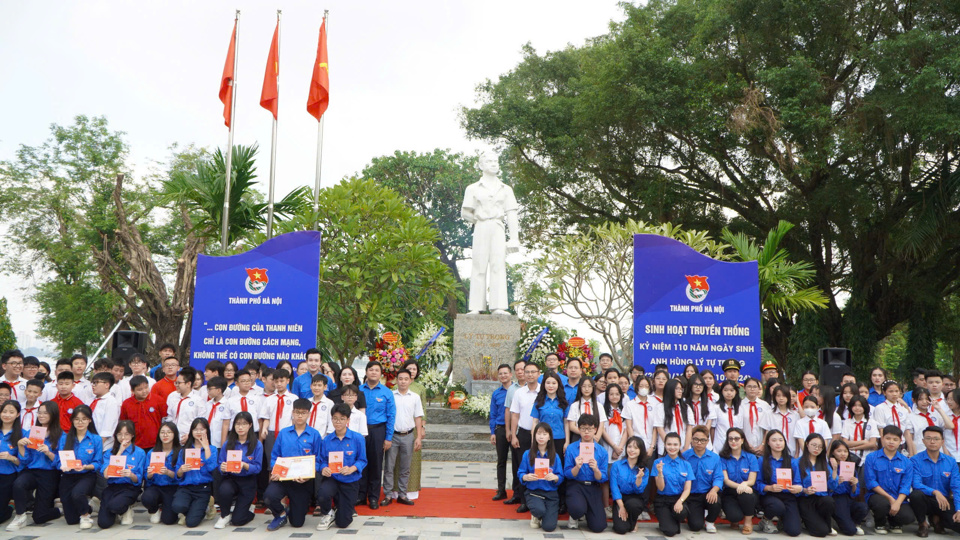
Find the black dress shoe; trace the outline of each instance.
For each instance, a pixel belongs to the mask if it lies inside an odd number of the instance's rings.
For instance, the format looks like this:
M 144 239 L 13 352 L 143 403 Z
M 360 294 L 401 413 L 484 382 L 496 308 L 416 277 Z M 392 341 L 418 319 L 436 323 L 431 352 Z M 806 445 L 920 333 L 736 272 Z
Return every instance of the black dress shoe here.
M 375 510 L 379 508 L 379 504 L 378 503 L 375 499 L 372 499 L 368 501 L 368 505 L 370 509 Z
M 525 513 L 529 511 L 529 509 L 526 504 L 521 504 L 516 510 L 517 513 Z
M 393 503 L 393 499 L 386 497 L 384 499 L 379 502 L 380 506 L 387 506 Z
M 502 500 L 507 498 L 506 492 L 503 490 L 498 490 L 495 495 L 492 499 L 494 501 Z
M 521 503 L 521 499 L 518 496 L 514 495 L 514 496 L 504 501 L 504 504 L 508 505 L 512 505 Z
M 357 499 L 355 503 L 355 507 L 365 505 L 367 504 L 367 501 L 365 497 L 361 497 Z
M 567 508 L 565 504 L 561 504 L 559 507 L 558 511 L 558 515 L 565 514 L 567 514 L 568 513 Z
M 406 505 L 409 506 L 413 506 L 414 502 L 411 500 L 405 497 L 398 497 L 396 501 L 400 504 Z
M 929 536 L 929 526 L 925 520 L 924 522 L 920 524 L 918 530 L 916 534 L 918 537 L 925 538 Z

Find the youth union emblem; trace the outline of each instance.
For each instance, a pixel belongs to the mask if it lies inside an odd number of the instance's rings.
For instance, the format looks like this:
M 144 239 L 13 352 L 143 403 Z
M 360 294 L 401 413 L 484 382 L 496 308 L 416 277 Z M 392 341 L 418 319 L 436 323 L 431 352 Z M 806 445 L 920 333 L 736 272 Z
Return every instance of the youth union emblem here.
M 706 299 L 709 290 L 709 286 L 707 282 L 708 277 L 695 275 L 693 276 L 687 275 L 686 277 L 688 284 L 685 291 L 688 299 L 695 303 L 699 303 Z
M 253 268 L 246 268 L 247 276 L 245 283 L 245 287 L 248 293 L 255 295 L 262 294 L 268 283 L 267 269 Z

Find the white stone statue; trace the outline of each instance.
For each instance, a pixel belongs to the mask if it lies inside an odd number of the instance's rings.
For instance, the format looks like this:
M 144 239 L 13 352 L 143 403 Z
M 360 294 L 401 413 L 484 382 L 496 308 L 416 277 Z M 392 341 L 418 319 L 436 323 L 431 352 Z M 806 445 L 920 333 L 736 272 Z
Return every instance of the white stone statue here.
M 472 267 L 468 308 L 472 315 L 488 309 L 494 314 L 507 314 L 508 303 L 506 280 L 506 255 L 519 252 L 517 204 L 512 188 L 501 181 L 499 177 L 500 170 L 497 155 L 485 152 L 479 159 L 478 165 L 482 173 L 481 180 L 466 187 L 461 213 L 463 221 L 474 225 L 472 252 Z M 510 241 L 506 241 L 505 225 L 509 227 Z M 489 303 L 486 295 L 489 287 Z

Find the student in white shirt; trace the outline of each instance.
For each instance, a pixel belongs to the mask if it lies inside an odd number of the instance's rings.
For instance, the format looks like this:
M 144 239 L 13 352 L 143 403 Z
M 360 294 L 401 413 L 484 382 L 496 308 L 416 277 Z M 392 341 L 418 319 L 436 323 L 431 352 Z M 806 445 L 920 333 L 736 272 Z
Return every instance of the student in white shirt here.
M 923 442 L 923 431 L 928 427 L 933 426 L 943 428 L 945 419 L 940 407 L 933 404 L 929 390 L 924 388 L 915 388 L 912 393 L 912 399 L 914 407 L 904 430 L 904 439 L 906 443 L 908 455 L 912 456 L 924 452 L 926 448 Z
M 24 358 L 22 353 L 18 350 L 12 350 L 3 353 L 2 357 L 0 357 L 0 366 L 3 370 L 3 375 L 0 379 L 0 381 L 5 382 L 11 387 L 11 399 L 18 401 L 22 406 L 26 400 L 25 395 L 26 380 L 21 376 L 24 364 Z
M 293 424 L 292 418 L 293 404 L 297 397 L 286 390 L 292 376 L 285 370 L 274 371 L 271 376 L 263 378 L 264 382 L 271 381 L 272 392 L 268 394 L 266 386 L 264 391 L 263 404 L 260 409 L 260 426 L 259 435 L 262 442 L 266 441 L 268 437 L 272 438 L 283 429 Z M 264 454 L 269 454 L 272 450 L 272 441 L 264 444 Z
M 103 440 L 103 448 L 113 447 L 113 436 L 117 426 L 121 410 L 121 404 L 110 391 L 114 382 L 113 374 L 107 371 L 94 374 L 92 381 L 92 389 L 94 397 L 90 404 L 93 424 Z
M 745 398 L 741 401 L 740 408 L 740 413 L 742 417 L 742 428 L 745 434 L 750 447 L 754 449 L 761 449 L 763 442 L 763 431 L 760 420 L 771 410 L 770 405 L 765 401 L 759 398 L 761 391 L 761 386 L 760 381 L 752 377 L 746 379 L 744 383 Z
M 950 412 L 945 418 L 944 433 L 945 444 L 943 448 L 945 452 L 952 456 L 958 462 L 960 462 L 960 387 L 950 392 L 945 399 Z
M 60 373 L 72 371 L 71 362 L 69 359 L 64 358 L 57 361 L 55 365 L 52 381 L 47 383 L 41 396 L 41 401 L 49 401 L 54 399 L 59 393 L 57 387 L 57 379 Z
M 227 416 L 229 411 L 224 395 L 227 386 L 226 379 L 220 376 L 216 376 L 209 379 L 205 387 L 207 390 L 208 399 L 205 403 L 206 410 L 204 414 L 210 426 L 212 426 L 210 444 L 215 447 L 220 448 L 223 441 L 221 428 L 225 420 L 228 421 L 231 419 Z
M 574 401 L 570 404 L 564 425 L 565 437 L 565 444 L 567 445 L 580 439 L 579 429 L 577 427 L 577 422 L 582 414 L 592 414 L 598 417 L 600 424 L 600 429 L 597 433 L 599 439 L 604 433 L 607 418 L 605 412 L 599 404 L 603 402 L 597 399 L 595 382 L 589 378 L 582 378 L 579 383 Z
M 795 441 L 796 455 L 800 455 L 803 451 L 805 442 L 808 436 L 814 433 L 818 433 L 827 441 L 832 439 L 831 429 L 823 419 L 819 418 L 819 402 L 816 396 L 808 394 L 804 397 L 801 411 L 805 414 L 797 423 L 796 429 L 793 436 Z
M 858 455 L 861 459 L 861 463 L 874 450 L 878 449 L 880 433 L 876 422 L 870 418 L 870 407 L 866 397 L 858 395 L 849 401 L 848 407 L 851 417 L 843 421 L 841 437 L 852 453 Z
M 29 435 L 29 430 L 36 424 L 41 402 L 39 398 L 43 390 L 43 382 L 37 379 L 32 379 L 27 381 L 24 392 L 26 399 L 21 409 L 21 428 L 25 436 Z
M 926 389 L 930 394 L 931 405 L 940 408 L 945 414 L 949 414 L 949 408 L 946 403 L 943 391 L 943 374 L 937 369 L 927 370 L 925 378 Z M 918 452 L 924 451 L 925 447 L 917 447 Z M 916 404 L 915 398 L 913 403 Z
M 307 425 L 314 428 L 323 436 L 333 432 L 334 430 L 331 417 L 334 404 L 332 400 L 325 395 L 327 383 L 327 377 L 322 373 L 318 373 L 311 379 L 311 390 L 312 394 L 311 403 L 311 409 Z M 351 413 L 351 424 L 353 417 Z
M 780 385 L 775 387 L 772 393 L 774 408 L 763 416 L 761 420 L 761 427 L 765 432 L 774 430 L 778 430 L 782 433 L 785 440 L 789 444 L 793 441 L 799 419 L 799 415 L 794 409 L 791 400 L 791 395 L 790 388 L 784 385 Z
M 132 397 L 133 393 L 130 386 L 130 380 L 136 376 L 141 376 L 145 377 L 148 383 L 148 388 L 151 390 L 156 381 L 148 375 L 148 365 L 145 357 L 139 353 L 135 353 L 129 358 L 127 363 L 132 372 L 130 377 L 126 377 L 119 381 L 116 386 L 118 387 L 121 395 L 121 403 L 126 400 Z
M 654 449 L 654 430 L 652 420 L 652 405 L 649 398 L 652 386 L 652 382 L 648 377 L 639 376 L 634 384 L 635 398 L 626 400 L 623 415 L 630 427 L 630 433 L 634 436 L 640 437 L 643 441 L 647 452 L 647 457 L 652 457 Z
M 368 432 L 365 413 L 355 406 L 360 394 L 359 388 L 355 384 L 350 384 L 342 387 L 341 396 L 344 403 L 351 407 L 351 412 L 349 429 L 358 433 L 366 437 Z
M 263 400 L 262 394 L 255 394 L 252 390 L 253 382 L 253 378 L 249 371 L 245 370 L 238 370 L 236 378 L 236 386 L 233 393 L 227 399 L 227 405 L 228 409 L 227 416 L 221 427 L 222 431 L 222 440 L 225 440 L 228 432 L 232 427 L 232 423 L 237 413 L 242 411 L 249 412 L 255 420 L 253 428 L 254 432 L 259 432 L 259 424 L 260 410 Z
M 720 386 L 720 399 L 716 404 L 714 413 L 715 421 L 711 435 L 711 444 L 709 449 L 716 452 L 722 449 L 727 439 L 727 431 L 733 427 L 743 429 L 742 418 L 740 414 L 741 408 L 741 399 L 739 393 L 739 384 L 733 380 L 725 380 Z
M 205 403 L 201 402 L 193 393 L 194 382 L 198 374 L 194 368 L 188 366 L 181 369 L 175 380 L 176 391 L 169 394 L 167 398 L 167 412 L 165 420 L 176 423 L 181 439 L 182 445 L 190 435 L 192 422 L 199 417 L 203 417 L 205 410 Z
M 687 384 L 684 395 L 684 399 L 688 407 L 688 422 L 693 426 L 702 425 L 706 427 L 709 432 L 715 419 L 709 398 L 706 393 L 706 384 L 702 377 L 699 373 L 695 373 L 687 379 Z
M 653 406 L 654 418 L 653 422 L 658 434 L 659 440 L 658 450 L 660 454 L 664 453 L 663 443 L 667 434 L 674 432 L 679 435 L 681 442 L 681 452 L 689 448 L 689 436 L 692 429 L 688 422 L 688 407 L 683 398 L 684 387 L 681 379 L 670 379 L 665 385 L 663 395 L 663 402 L 661 406 Z
M 883 383 L 882 387 L 885 401 L 875 406 L 871 414 L 881 431 L 888 425 L 894 425 L 903 430 L 906 426 L 911 411 L 902 403 L 902 388 L 899 382 L 888 380 Z
M 89 406 L 95 397 L 90 382 L 84 377 L 88 363 L 87 359 L 84 355 L 76 354 L 71 359 L 71 367 L 75 381 L 74 395 L 80 399 L 85 404 Z
M 423 427 L 422 421 L 424 413 L 420 397 L 408 389 L 413 380 L 412 374 L 407 369 L 400 369 L 397 374 L 397 388 L 392 392 L 396 406 L 396 414 L 392 444 L 385 456 L 385 463 L 383 475 L 383 486 L 384 498 L 379 505 L 386 506 L 392 503 L 394 493 L 396 493 L 396 502 L 410 506 L 415 503 L 406 496 L 413 454 L 422 447 Z M 394 492 L 394 469 L 398 469 L 398 482 Z
M 207 381 L 207 384 L 199 388 L 198 392 L 204 400 L 209 400 L 209 382 L 216 377 L 223 377 L 224 365 L 220 362 L 216 360 L 209 362 L 205 365 L 203 375 L 203 380 Z M 219 448 L 219 444 L 215 446 Z

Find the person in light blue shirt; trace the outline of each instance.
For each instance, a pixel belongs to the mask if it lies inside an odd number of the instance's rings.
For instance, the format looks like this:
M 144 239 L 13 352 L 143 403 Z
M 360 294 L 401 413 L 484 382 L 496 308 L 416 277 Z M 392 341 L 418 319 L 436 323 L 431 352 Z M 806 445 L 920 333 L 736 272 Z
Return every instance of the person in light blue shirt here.
M 20 403 L 15 400 L 7 400 L 0 407 L 0 457 L 0 498 L 0 523 L 4 522 L 11 517 L 13 510 L 9 504 L 13 497 L 13 485 L 21 466 L 21 459 L 18 451 L 19 441 L 23 438 L 20 415 L 21 407 Z
M 133 506 L 140 495 L 142 482 L 146 469 L 146 453 L 135 445 L 135 428 L 133 422 L 129 420 L 119 421 L 113 435 L 114 444 L 110 451 L 105 453 L 99 471 L 108 481 L 100 497 L 101 504 L 98 515 L 98 526 L 102 529 L 108 529 L 115 524 L 117 516 L 121 516 L 121 524 L 130 526 L 133 522 Z M 123 468 L 118 471 L 111 469 L 111 456 L 122 456 L 124 460 Z
M 664 448 L 666 455 L 657 459 L 652 467 L 651 476 L 656 479 L 657 491 L 654 507 L 659 529 L 664 536 L 670 537 L 674 536 L 680 532 L 680 523 L 688 518 L 689 512 L 686 502 L 691 490 L 694 472 L 690 464 L 680 455 L 681 443 L 680 436 L 675 432 L 668 432 L 664 438 Z
M 627 441 L 624 450 L 624 457 L 616 461 L 611 465 L 610 476 L 610 487 L 611 497 L 614 502 L 613 523 L 613 530 L 619 534 L 625 534 L 634 530 L 640 515 L 644 510 L 646 503 L 645 493 L 649 476 L 644 465 L 646 458 L 646 449 L 642 439 L 634 436 Z
M 37 413 L 36 426 L 46 428 L 46 438 L 35 449 L 28 447 L 29 442 L 28 433 L 24 433 L 17 445 L 21 462 L 21 470 L 13 486 L 13 496 L 17 515 L 12 523 L 7 526 L 6 532 L 14 532 L 27 525 L 27 509 L 28 497 L 35 492 L 35 502 L 32 517 L 35 524 L 42 524 L 60 517 L 62 512 L 53 506 L 60 478 L 60 472 L 56 465 L 58 445 L 62 434 L 59 419 L 59 408 L 54 401 L 40 403 Z
M 235 526 L 242 526 L 253 520 L 255 516 L 249 509 L 257 490 L 257 479 L 262 469 L 264 447 L 252 430 L 254 423 L 251 413 L 242 411 L 236 415 L 231 429 L 218 454 L 219 470 L 222 476 L 215 497 L 220 509 L 221 516 L 214 526 L 215 530 L 224 528 L 229 524 Z M 229 451 L 240 451 L 240 472 L 228 472 Z
M 691 433 L 692 448 L 683 453 L 683 458 L 689 462 L 694 473 L 690 493 L 686 503 L 689 510 L 687 521 L 691 531 L 697 532 L 706 528 L 707 532 L 712 533 L 716 532 L 715 522 L 721 512 L 721 504 L 720 493 L 723 487 L 724 476 L 720 456 L 707 448 L 710 439 L 708 429 L 703 424 L 694 427 Z
M 937 426 L 929 426 L 923 430 L 923 441 L 926 451 L 920 452 L 912 457 L 913 467 L 913 478 L 910 505 L 914 512 L 919 523 L 918 536 L 924 537 L 929 534 L 928 520 L 934 516 L 939 516 L 939 524 L 936 533 L 944 534 L 943 528 L 948 527 L 960 533 L 960 473 L 956 460 L 940 452 L 944 439 L 943 429 Z
M 306 351 L 304 363 L 307 365 L 307 373 L 296 376 L 290 384 L 289 391 L 301 398 L 310 399 L 313 397 L 311 386 L 313 376 L 322 372 L 322 354 L 318 349 L 312 348 Z M 337 383 L 327 375 L 323 374 L 327 380 L 327 385 L 325 391 L 325 396 L 337 388 Z M 259 379 L 256 383 L 260 384 Z
M 190 432 L 178 457 L 176 465 L 176 476 L 179 480 L 179 485 L 171 505 L 174 514 L 184 514 L 186 527 L 196 528 L 204 519 L 212 492 L 213 474 L 217 467 L 217 449 L 210 445 L 210 428 L 206 418 L 201 417 L 193 420 L 190 427 Z M 187 452 L 192 449 L 200 450 L 200 466 L 187 462 Z
M 810 536 L 821 537 L 836 533 L 831 526 L 831 518 L 834 514 L 835 508 L 835 503 L 831 495 L 836 489 L 836 484 L 832 470 L 827 459 L 827 450 L 824 438 L 817 432 L 808 435 L 805 439 L 801 456 L 794 461 L 792 475 L 792 481 L 798 484 L 803 488 L 798 499 L 798 505 L 801 518 Z M 812 485 L 813 472 L 826 473 L 826 490 L 819 490 Z
M 866 458 L 863 466 L 866 498 L 869 507 L 874 516 L 875 530 L 879 534 L 886 534 L 888 520 L 894 533 L 905 525 L 912 523 L 916 518 L 909 504 L 904 504 L 911 491 L 914 478 L 913 473 L 913 464 L 910 459 L 899 451 L 902 441 L 903 434 L 901 429 L 894 425 L 887 425 L 882 429 L 881 441 L 882 451 L 872 451 Z
M 319 456 L 319 462 L 321 481 L 316 494 L 321 518 L 316 530 L 326 530 L 333 524 L 342 529 L 349 527 L 353 519 L 355 501 L 359 493 L 362 471 L 367 467 L 366 444 L 363 436 L 356 432 L 348 429 L 351 412 L 350 405 L 341 403 L 334 407 L 331 414 L 331 420 L 334 426 L 334 432 L 329 434 L 323 439 Z M 332 456 L 334 452 L 340 457 L 335 465 Z M 336 512 L 332 509 L 336 502 Z M 339 471 L 334 471 L 339 466 Z
M 793 464 L 785 436 L 779 429 L 773 429 L 766 432 L 762 456 L 759 462 L 759 472 L 757 476 L 756 490 L 760 495 L 760 499 L 765 518 L 761 522 L 761 533 L 776 533 L 776 526 L 771 522 L 772 518 L 779 518 L 785 534 L 792 537 L 798 536 L 801 532 L 801 519 L 799 513 L 797 496 L 802 490 L 801 486 L 793 482 L 792 474 Z M 777 477 L 778 469 L 790 472 L 791 480 L 781 483 Z
M 541 529 L 546 532 L 552 532 L 557 526 L 559 510 L 559 499 L 558 488 L 562 484 L 564 473 L 561 459 L 553 443 L 554 437 L 550 424 L 540 423 L 534 428 L 532 436 L 532 447 L 524 452 L 519 465 L 518 474 L 525 487 L 526 503 L 531 513 L 531 527 Z M 538 476 L 537 459 L 546 460 L 547 470 Z
M 564 484 L 568 484 L 566 491 L 566 504 L 570 518 L 567 528 L 578 529 L 578 520 L 582 517 L 586 517 L 588 528 L 594 532 L 602 532 L 606 527 L 606 519 L 603 501 L 601 484 L 607 481 L 608 452 L 597 441 L 596 435 L 599 428 L 599 418 L 593 414 L 581 416 L 577 423 L 581 434 L 581 440 L 573 443 L 567 447 L 564 460 L 564 475 L 567 480 Z M 587 449 L 591 446 L 593 450 L 591 457 Z M 546 379 L 545 385 L 550 384 L 550 379 Z
M 60 498 L 65 519 L 68 525 L 79 525 L 80 529 L 90 529 L 94 525 L 90 513 L 89 498 L 92 494 L 97 480 L 97 471 L 102 461 L 102 439 L 96 431 L 92 421 L 92 411 L 87 405 L 80 405 L 75 407 L 70 419 L 71 427 L 68 433 L 62 435 L 57 447 L 64 451 L 73 451 L 75 460 L 79 461 L 79 467 L 71 467 L 67 462 L 62 462 L 58 452 L 57 466 L 63 472 L 60 483 Z

